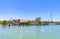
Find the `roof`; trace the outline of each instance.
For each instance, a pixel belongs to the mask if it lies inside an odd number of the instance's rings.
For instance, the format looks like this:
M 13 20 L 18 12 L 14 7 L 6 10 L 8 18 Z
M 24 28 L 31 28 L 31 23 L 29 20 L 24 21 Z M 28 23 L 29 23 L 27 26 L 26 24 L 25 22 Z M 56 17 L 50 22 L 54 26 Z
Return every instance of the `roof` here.
M 20 20 L 20 22 L 27 22 L 27 20 Z

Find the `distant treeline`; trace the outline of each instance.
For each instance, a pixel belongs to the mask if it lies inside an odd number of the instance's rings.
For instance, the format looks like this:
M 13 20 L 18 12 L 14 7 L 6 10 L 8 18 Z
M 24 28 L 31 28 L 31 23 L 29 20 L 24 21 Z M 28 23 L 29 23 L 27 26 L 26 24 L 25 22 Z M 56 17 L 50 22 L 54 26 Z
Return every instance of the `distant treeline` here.
M 60 24 L 60 22 L 56 22 L 50 21 L 41 21 L 41 17 L 37 17 L 37 18 L 34 19 L 36 20 L 32 20 L 22 21 L 20 19 L 14 20 L 7 20 L 9 21 L 5 20 L 0 21 L 0 25 L 9 25 L 7 26 L 16 25 L 20 25 L 18 26 L 23 25 L 45 25 L 56 24 Z

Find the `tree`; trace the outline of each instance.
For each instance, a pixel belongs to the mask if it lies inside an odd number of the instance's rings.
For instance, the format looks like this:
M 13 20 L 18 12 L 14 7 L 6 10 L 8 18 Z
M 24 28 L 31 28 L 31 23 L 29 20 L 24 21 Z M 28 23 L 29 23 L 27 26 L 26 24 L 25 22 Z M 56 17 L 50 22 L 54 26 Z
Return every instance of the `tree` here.
M 9 23 L 7 22 L 9 21 L 3 20 L 1 24 L 3 25 L 7 25 Z
M 43 21 L 44 26 L 45 25 L 49 25 L 49 21 Z
M 20 23 L 20 19 L 18 19 L 17 22 Z
M 35 20 L 36 25 L 37 24 L 41 24 L 41 17 L 37 17 Z
M 38 17 L 34 20 L 37 21 L 41 21 L 41 17 Z
M 32 24 L 32 21 L 30 20 L 27 21 L 28 24 Z
M 17 20 L 18 25 L 20 25 L 20 19 Z

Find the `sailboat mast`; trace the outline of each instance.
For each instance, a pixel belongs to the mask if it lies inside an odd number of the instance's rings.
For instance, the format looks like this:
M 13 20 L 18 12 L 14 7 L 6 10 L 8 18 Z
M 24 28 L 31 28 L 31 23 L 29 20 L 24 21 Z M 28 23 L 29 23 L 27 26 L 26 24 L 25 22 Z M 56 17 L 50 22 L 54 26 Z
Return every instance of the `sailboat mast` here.
M 51 23 L 52 21 L 52 11 L 51 13 Z

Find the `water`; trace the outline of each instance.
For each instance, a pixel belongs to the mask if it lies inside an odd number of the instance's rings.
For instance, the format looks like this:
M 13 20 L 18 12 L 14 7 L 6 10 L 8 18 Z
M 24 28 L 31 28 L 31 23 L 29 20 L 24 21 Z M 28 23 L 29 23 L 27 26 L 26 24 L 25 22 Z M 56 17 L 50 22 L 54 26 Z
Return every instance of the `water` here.
M 11 27 L 5 26 L 0 26 L 0 39 L 60 39 L 60 25 L 48 25 L 44 26 L 9 26 Z

